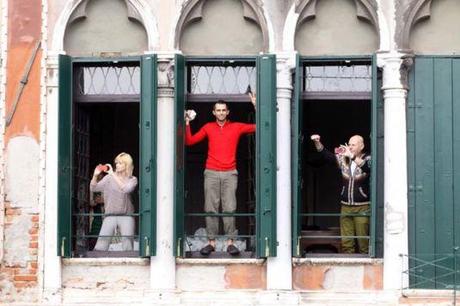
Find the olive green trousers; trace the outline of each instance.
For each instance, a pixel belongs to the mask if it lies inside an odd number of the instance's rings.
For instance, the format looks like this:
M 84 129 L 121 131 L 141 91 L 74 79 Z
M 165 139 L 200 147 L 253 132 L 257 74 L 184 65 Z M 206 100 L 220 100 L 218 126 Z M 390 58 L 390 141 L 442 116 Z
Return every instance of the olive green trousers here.
M 365 205 L 354 206 L 341 204 L 341 211 L 340 224 L 342 240 L 341 243 L 342 249 L 342 253 L 356 253 L 355 244 L 356 239 L 358 243 L 358 249 L 359 253 L 364 254 L 368 254 L 369 248 L 369 238 L 346 238 L 346 236 L 369 236 L 369 223 L 370 205 L 367 204 Z M 346 216 L 350 214 L 355 214 L 352 216 Z

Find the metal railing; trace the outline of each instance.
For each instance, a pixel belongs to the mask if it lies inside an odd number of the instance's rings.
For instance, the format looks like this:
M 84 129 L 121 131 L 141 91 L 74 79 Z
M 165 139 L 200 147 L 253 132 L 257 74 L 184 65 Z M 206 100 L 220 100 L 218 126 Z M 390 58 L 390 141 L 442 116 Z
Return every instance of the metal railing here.
M 400 254 L 403 266 L 407 259 L 408 264 L 408 268 L 402 272 L 401 287 L 403 294 L 406 290 L 413 289 L 452 290 L 453 305 L 456 305 L 457 297 L 457 291 L 459 288 L 458 265 L 459 247 L 454 247 L 451 253 L 429 253 L 407 254 Z M 406 287 L 403 280 L 406 276 L 409 280 Z

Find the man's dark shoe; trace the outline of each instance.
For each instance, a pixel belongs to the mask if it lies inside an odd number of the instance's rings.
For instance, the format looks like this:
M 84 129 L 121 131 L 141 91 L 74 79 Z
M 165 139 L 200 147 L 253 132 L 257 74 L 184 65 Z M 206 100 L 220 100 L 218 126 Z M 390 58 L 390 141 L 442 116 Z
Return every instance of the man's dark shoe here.
M 207 245 L 200 250 L 200 254 L 206 256 L 210 255 L 211 252 L 215 251 L 215 248 L 210 244 Z
M 240 250 L 232 244 L 230 244 L 229 246 L 228 244 L 227 251 L 230 255 L 235 256 L 239 254 L 240 252 Z

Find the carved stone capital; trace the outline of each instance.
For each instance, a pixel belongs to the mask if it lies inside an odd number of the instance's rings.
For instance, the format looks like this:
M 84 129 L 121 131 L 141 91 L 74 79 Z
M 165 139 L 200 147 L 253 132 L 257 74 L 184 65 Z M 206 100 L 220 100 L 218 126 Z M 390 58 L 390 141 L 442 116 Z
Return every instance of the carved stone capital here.
M 172 58 L 168 57 L 159 57 L 158 60 L 158 87 L 161 88 L 173 88 L 174 86 L 174 62 Z
M 381 55 L 378 60 L 378 65 L 383 68 L 383 82 L 382 89 L 385 90 L 395 89 L 399 90 L 402 89 L 406 91 L 408 90 L 408 74 L 413 62 L 412 56 L 408 55 L 396 54 L 391 54 L 387 55 Z

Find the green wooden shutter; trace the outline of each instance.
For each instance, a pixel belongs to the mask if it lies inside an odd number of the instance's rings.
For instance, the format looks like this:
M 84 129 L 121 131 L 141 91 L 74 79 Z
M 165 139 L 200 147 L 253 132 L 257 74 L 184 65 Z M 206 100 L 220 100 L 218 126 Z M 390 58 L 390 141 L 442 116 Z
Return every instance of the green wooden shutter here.
M 72 103 L 72 58 L 64 55 L 59 55 L 59 100 L 58 115 L 59 121 L 58 125 L 59 129 L 58 134 L 58 224 L 58 256 L 70 257 L 72 253 L 72 158 Z
M 375 54 L 372 59 L 372 89 L 371 112 L 371 130 L 370 134 L 371 156 L 372 160 L 371 163 L 370 186 L 371 192 L 370 196 L 371 204 L 370 232 L 369 251 L 370 256 L 375 256 L 376 238 L 376 231 L 377 227 L 376 223 L 377 209 L 377 184 L 378 174 L 377 170 L 378 160 L 378 153 L 377 149 L 378 141 L 377 137 L 378 115 L 378 110 L 379 96 L 376 59 Z
M 140 206 L 139 210 L 140 216 L 139 247 L 140 256 L 147 257 L 155 255 L 156 249 L 156 149 L 156 138 L 157 88 L 157 62 L 156 55 L 144 55 L 141 60 L 141 90 L 140 113 L 140 167 L 139 171 L 140 175 L 139 189 L 140 197 Z
M 384 237 L 384 192 L 384 101 L 382 91 L 383 80 L 381 71 L 376 68 L 376 58 L 374 55 L 373 62 L 374 69 L 377 76 L 377 88 L 372 87 L 374 99 L 377 99 L 377 113 L 376 117 L 377 121 L 376 128 L 377 142 L 376 155 L 374 154 L 376 159 L 375 162 L 377 170 L 376 179 L 376 200 L 376 214 L 372 216 L 376 226 L 374 235 L 375 239 L 375 247 L 373 252 L 371 252 L 371 256 L 378 257 L 383 257 Z
M 454 263 L 452 258 L 442 259 L 446 254 L 452 254 L 454 247 L 458 246 L 460 228 L 459 223 L 458 184 L 454 184 L 460 173 L 458 166 L 453 157 L 458 156 L 459 134 L 459 91 L 456 85 L 460 79 L 459 59 L 444 57 L 417 57 L 410 75 L 410 90 L 408 104 L 408 122 L 407 126 L 408 144 L 409 214 L 409 252 L 415 258 L 408 262 L 411 268 L 420 263 L 419 260 L 434 261 L 435 265 L 426 265 L 413 270 L 418 276 L 411 275 L 410 282 L 412 288 L 452 288 L 454 281 L 453 275 L 446 275 L 446 268 L 454 269 Z
M 257 248 L 256 252 L 258 257 L 263 257 L 276 256 L 277 243 L 276 238 L 276 129 L 276 117 L 277 113 L 276 96 L 276 59 L 275 55 L 262 55 L 257 57 L 257 102 L 256 121 L 257 125 L 256 138 L 256 199 L 257 221 Z
M 174 235 L 174 251 L 176 256 L 184 256 L 184 251 L 183 246 L 185 235 L 184 220 L 185 216 L 184 207 L 185 196 L 184 185 L 185 163 L 185 152 L 184 148 L 185 132 L 184 111 L 185 107 L 185 58 L 181 55 L 175 55 L 175 116 L 174 120 L 175 124 L 175 158 L 174 181 L 174 214 L 175 218 Z
M 300 215 L 302 203 L 302 159 L 304 155 L 303 152 L 303 134 L 302 130 L 303 122 L 303 104 L 301 98 L 302 91 L 303 71 L 300 61 L 300 57 L 297 53 L 296 58 L 295 84 L 294 101 L 292 105 L 291 118 L 292 125 L 291 126 L 292 131 L 291 135 L 292 137 L 291 142 L 292 146 L 291 155 L 292 183 L 292 201 L 293 205 L 292 218 L 292 252 L 293 256 L 297 257 L 301 256 L 300 243 L 301 219 Z

